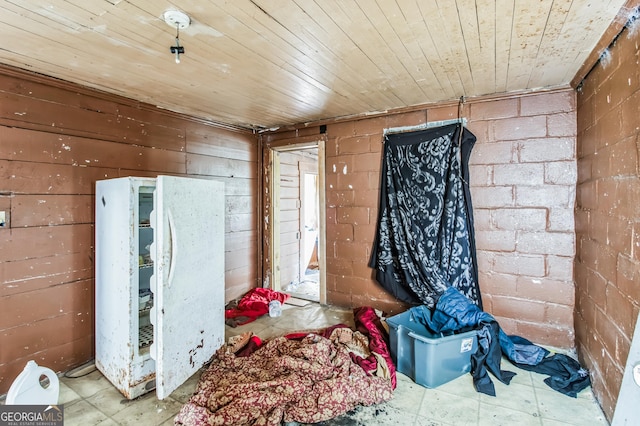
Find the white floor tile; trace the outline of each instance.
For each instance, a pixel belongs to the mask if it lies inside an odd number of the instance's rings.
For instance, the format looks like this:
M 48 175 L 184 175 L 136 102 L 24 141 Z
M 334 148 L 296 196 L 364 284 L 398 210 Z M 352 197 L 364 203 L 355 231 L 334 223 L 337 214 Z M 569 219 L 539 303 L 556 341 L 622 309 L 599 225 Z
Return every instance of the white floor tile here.
M 542 418 L 546 419 L 559 421 L 574 425 L 586 425 L 595 426 L 599 425 L 606 426 L 608 424 L 599 406 L 593 401 L 586 398 L 572 398 L 553 390 L 547 390 L 536 388 L 536 394 L 540 412 Z
M 482 402 L 480 405 L 480 409 L 478 425 L 481 426 L 512 426 L 516 425 L 521 426 L 541 426 L 541 419 L 539 415 L 500 406 L 492 405 Z
M 77 378 L 68 378 L 64 377 L 60 379 L 62 382 L 83 398 L 87 398 L 97 393 L 98 392 L 113 386 L 97 369 L 95 371 L 85 376 Z
M 477 425 L 479 413 L 479 399 L 473 398 L 458 397 L 436 389 L 430 389 L 425 394 L 418 414 L 423 418 L 436 421 L 458 425 Z
M 393 399 L 387 402 L 388 405 L 405 413 L 412 414 L 418 414 L 424 395 L 427 390 L 423 387 L 414 383 L 414 382 L 402 375 L 397 375 L 398 378 L 396 390 L 395 388 Z
M 496 395 L 495 397 L 484 394 L 480 394 L 480 399 L 483 404 L 517 410 L 538 417 L 540 416 L 535 392 L 532 386 L 527 386 L 516 383 L 512 383 L 506 385 L 494 380 L 494 384 L 496 388 Z
M 98 425 L 105 426 L 116 423 L 103 413 L 86 401 L 82 400 L 79 400 L 64 406 L 64 426 L 93 426 Z
M 154 393 L 139 398 L 135 404 L 128 405 L 125 409 L 119 412 L 112 417 L 119 425 L 128 426 L 156 426 L 161 424 L 170 418 L 173 418 L 181 408 L 182 404 L 170 398 L 161 401 L 156 398 Z
M 60 379 L 59 386 L 59 391 L 58 404 L 69 404 L 77 400 L 81 399 L 81 396 L 68 386 Z
M 128 406 L 136 403 L 136 401 L 131 401 L 127 399 L 114 387 L 110 387 L 102 390 L 89 397 L 89 398 L 84 399 L 105 414 L 110 417 L 126 408 Z

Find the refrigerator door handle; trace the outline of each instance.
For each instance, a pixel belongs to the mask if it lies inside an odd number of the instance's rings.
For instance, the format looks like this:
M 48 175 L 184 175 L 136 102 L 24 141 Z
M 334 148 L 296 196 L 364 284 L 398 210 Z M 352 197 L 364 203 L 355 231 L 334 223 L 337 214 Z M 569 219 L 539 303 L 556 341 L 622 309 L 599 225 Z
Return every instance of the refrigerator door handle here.
M 169 262 L 169 272 L 167 282 L 167 286 L 171 287 L 173 280 L 175 269 L 175 265 L 174 258 L 176 254 L 177 246 L 176 238 L 176 234 L 174 231 L 175 226 L 172 212 L 170 209 L 167 213 L 168 219 L 168 225 L 170 245 Z

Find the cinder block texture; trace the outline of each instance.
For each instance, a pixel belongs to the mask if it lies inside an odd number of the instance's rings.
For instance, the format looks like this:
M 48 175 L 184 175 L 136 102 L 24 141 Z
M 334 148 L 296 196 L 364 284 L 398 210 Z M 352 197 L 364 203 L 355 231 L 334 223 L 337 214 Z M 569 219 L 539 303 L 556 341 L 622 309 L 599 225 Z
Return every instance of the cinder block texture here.
M 640 304 L 640 225 L 640 181 L 638 160 L 640 155 L 640 90 L 639 54 L 640 32 L 627 31 L 609 49 L 613 60 L 607 64 L 599 63 L 582 83 L 577 95 L 577 173 L 578 177 L 576 215 L 576 303 L 575 318 L 578 353 L 582 362 L 590 369 L 594 392 L 608 419 L 612 418 Z

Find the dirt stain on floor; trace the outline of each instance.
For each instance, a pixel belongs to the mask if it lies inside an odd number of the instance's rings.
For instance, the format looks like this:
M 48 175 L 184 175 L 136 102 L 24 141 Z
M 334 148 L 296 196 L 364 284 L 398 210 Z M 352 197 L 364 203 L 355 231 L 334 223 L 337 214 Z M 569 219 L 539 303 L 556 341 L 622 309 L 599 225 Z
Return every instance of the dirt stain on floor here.
M 284 426 L 369 426 L 377 424 L 386 424 L 385 420 L 391 421 L 398 418 L 389 415 L 384 407 L 366 407 L 360 406 L 344 414 L 329 420 L 317 423 L 310 424 L 293 422 L 285 423 Z

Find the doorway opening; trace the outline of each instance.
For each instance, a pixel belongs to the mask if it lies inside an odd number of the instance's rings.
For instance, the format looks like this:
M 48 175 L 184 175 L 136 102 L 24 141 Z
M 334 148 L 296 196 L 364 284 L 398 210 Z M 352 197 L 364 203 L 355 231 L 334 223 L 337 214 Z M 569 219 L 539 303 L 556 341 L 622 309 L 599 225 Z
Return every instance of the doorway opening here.
M 265 205 L 264 278 L 265 286 L 288 294 L 299 300 L 326 303 L 325 278 L 325 255 L 324 158 L 324 140 L 314 140 L 309 142 L 277 145 L 267 144 L 264 151 L 266 169 L 264 191 Z

